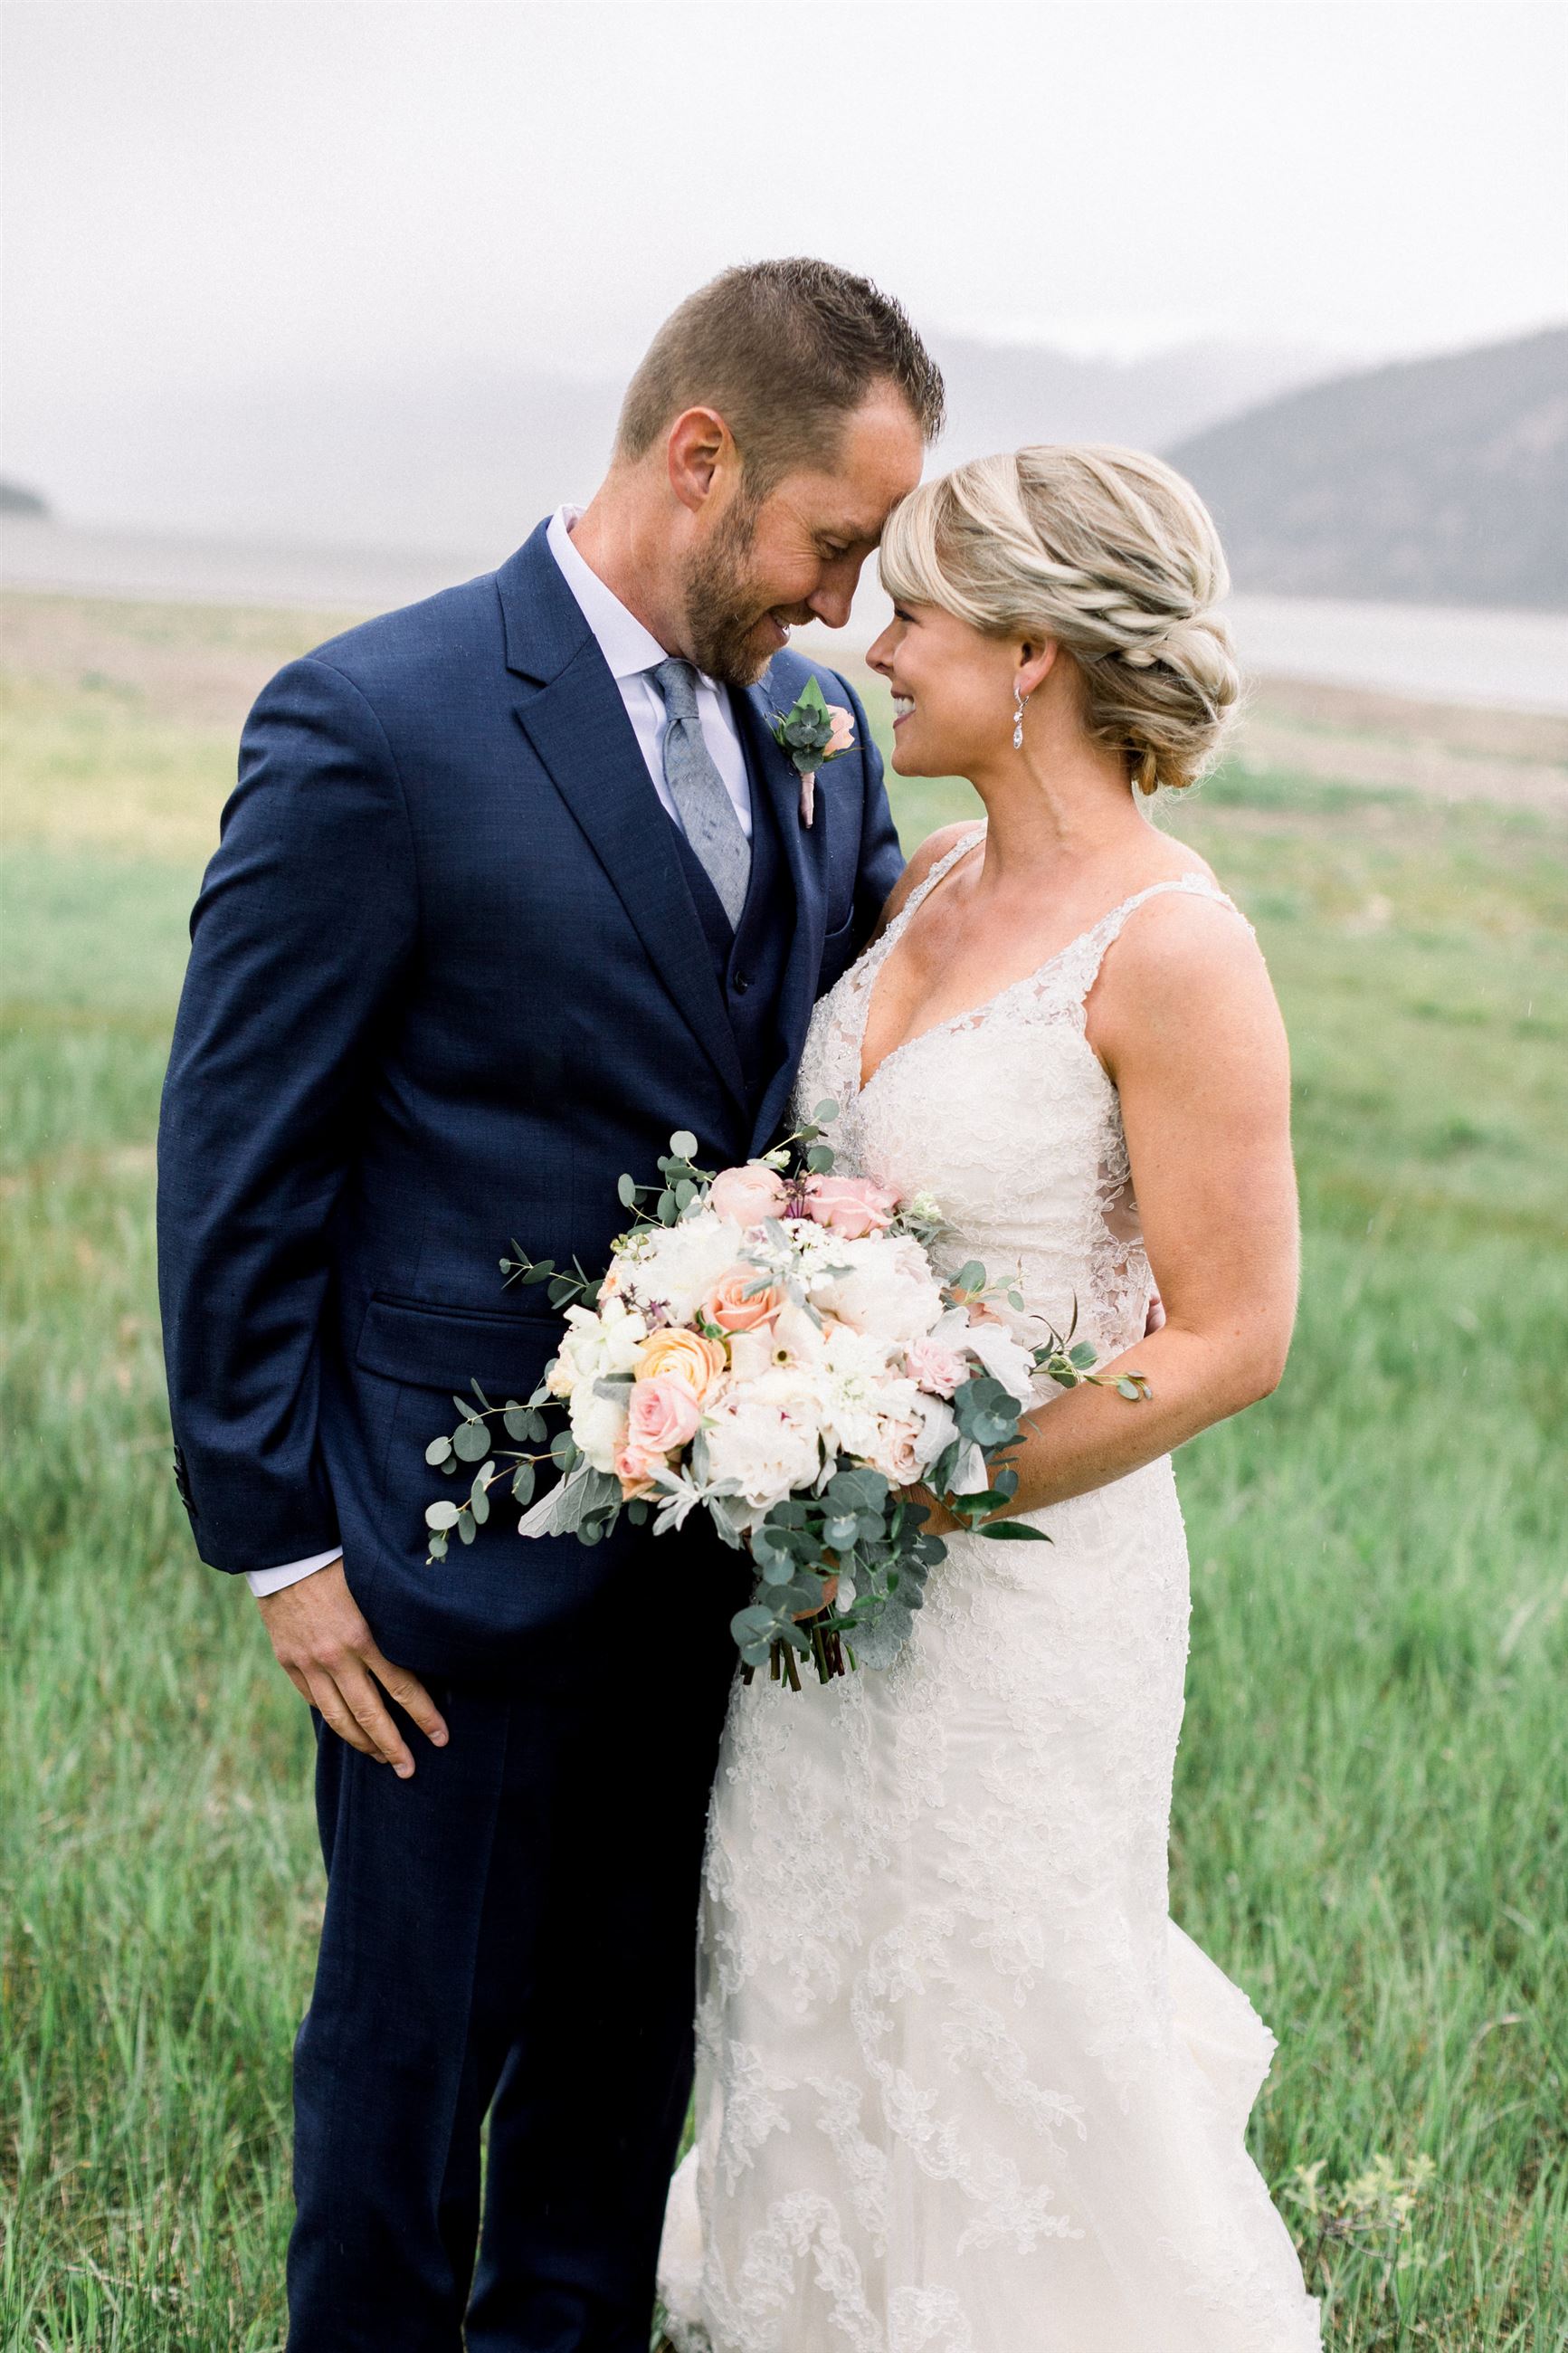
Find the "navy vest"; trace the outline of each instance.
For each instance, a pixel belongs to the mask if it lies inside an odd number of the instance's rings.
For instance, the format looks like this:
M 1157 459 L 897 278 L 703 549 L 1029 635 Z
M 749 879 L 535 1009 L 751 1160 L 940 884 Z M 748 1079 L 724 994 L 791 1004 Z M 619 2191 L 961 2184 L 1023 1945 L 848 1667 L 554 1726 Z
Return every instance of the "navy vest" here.
M 773 797 L 757 780 L 748 754 L 747 764 L 752 820 L 752 860 L 747 895 L 738 927 L 732 928 L 710 880 L 678 824 L 674 825 L 681 864 L 713 962 L 747 1086 L 749 1106 L 754 1118 L 785 1053 L 780 1015 L 784 974 L 795 925 L 794 891 L 779 838 Z

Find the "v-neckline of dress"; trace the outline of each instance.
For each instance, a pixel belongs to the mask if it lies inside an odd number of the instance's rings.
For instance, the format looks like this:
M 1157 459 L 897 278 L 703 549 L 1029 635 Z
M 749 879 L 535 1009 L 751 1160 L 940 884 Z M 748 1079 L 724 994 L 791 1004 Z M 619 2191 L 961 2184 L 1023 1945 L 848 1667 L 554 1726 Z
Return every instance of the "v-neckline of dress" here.
M 924 900 L 985 836 L 986 826 L 976 826 L 937 863 L 887 929 L 862 993 L 859 1021 L 854 1040 L 854 1101 L 860 1101 L 889 1064 L 924 1040 L 973 1021 L 1049 972 L 1100 931 L 1147 896 L 1173 888 L 1188 889 L 1232 906 L 1227 895 L 1195 872 L 1159 880 L 1117 902 L 1037 966 L 1008 982 L 972 1006 L 911 1034 L 882 1054 L 868 1075 L 864 1072 L 864 1050 L 876 986 L 894 945 Z

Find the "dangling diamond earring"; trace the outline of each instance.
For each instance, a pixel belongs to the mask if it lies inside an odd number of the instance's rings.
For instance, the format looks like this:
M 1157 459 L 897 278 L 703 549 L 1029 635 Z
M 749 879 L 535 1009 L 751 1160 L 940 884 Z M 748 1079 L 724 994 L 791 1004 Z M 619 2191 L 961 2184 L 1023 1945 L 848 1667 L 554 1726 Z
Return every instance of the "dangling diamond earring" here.
M 1016 685 L 1015 695 L 1015 724 L 1013 742 L 1015 749 L 1021 749 L 1023 744 L 1023 723 L 1025 698 Z

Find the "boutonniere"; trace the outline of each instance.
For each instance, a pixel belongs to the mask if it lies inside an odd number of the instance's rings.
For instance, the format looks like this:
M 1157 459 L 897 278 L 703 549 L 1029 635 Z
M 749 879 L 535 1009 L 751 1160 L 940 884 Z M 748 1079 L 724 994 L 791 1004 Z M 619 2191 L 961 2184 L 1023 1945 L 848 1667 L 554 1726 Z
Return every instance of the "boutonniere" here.
M 801 778 L 800 812 L 802 824 L 809 829 L 814 823 L 816 778 L 820 768 L 855 747 L 854 718 L 848 709 L 826 702 L 815 677 L 810 679 L 788 713 L 773 713 L 772 731 L 775 741 L 789 755 Z

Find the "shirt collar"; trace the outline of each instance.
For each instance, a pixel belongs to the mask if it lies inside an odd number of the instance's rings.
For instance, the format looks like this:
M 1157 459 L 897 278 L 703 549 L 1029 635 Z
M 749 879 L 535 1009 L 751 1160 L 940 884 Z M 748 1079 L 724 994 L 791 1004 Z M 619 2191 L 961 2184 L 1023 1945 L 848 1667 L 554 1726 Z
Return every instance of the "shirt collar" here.
M 565 504 L 554 512 L 547 529 L 547 544 L 594 635 L 612 675 L 618 681 L 647 672 L 668 658 L 667 650 L 593 570 L 575 548 L 571 534 L 584 510 Z M 701 682 L 717 691 L 713 681 L 700 671 Z
M 583 511 L 564 505 L 554 512 L 548 528 L 547 543 L 599 646 L 612 674 L 618 680 L 647 671 L 667 659 L 666 650 L 588 565 L 574 545 L 570 533 Z

